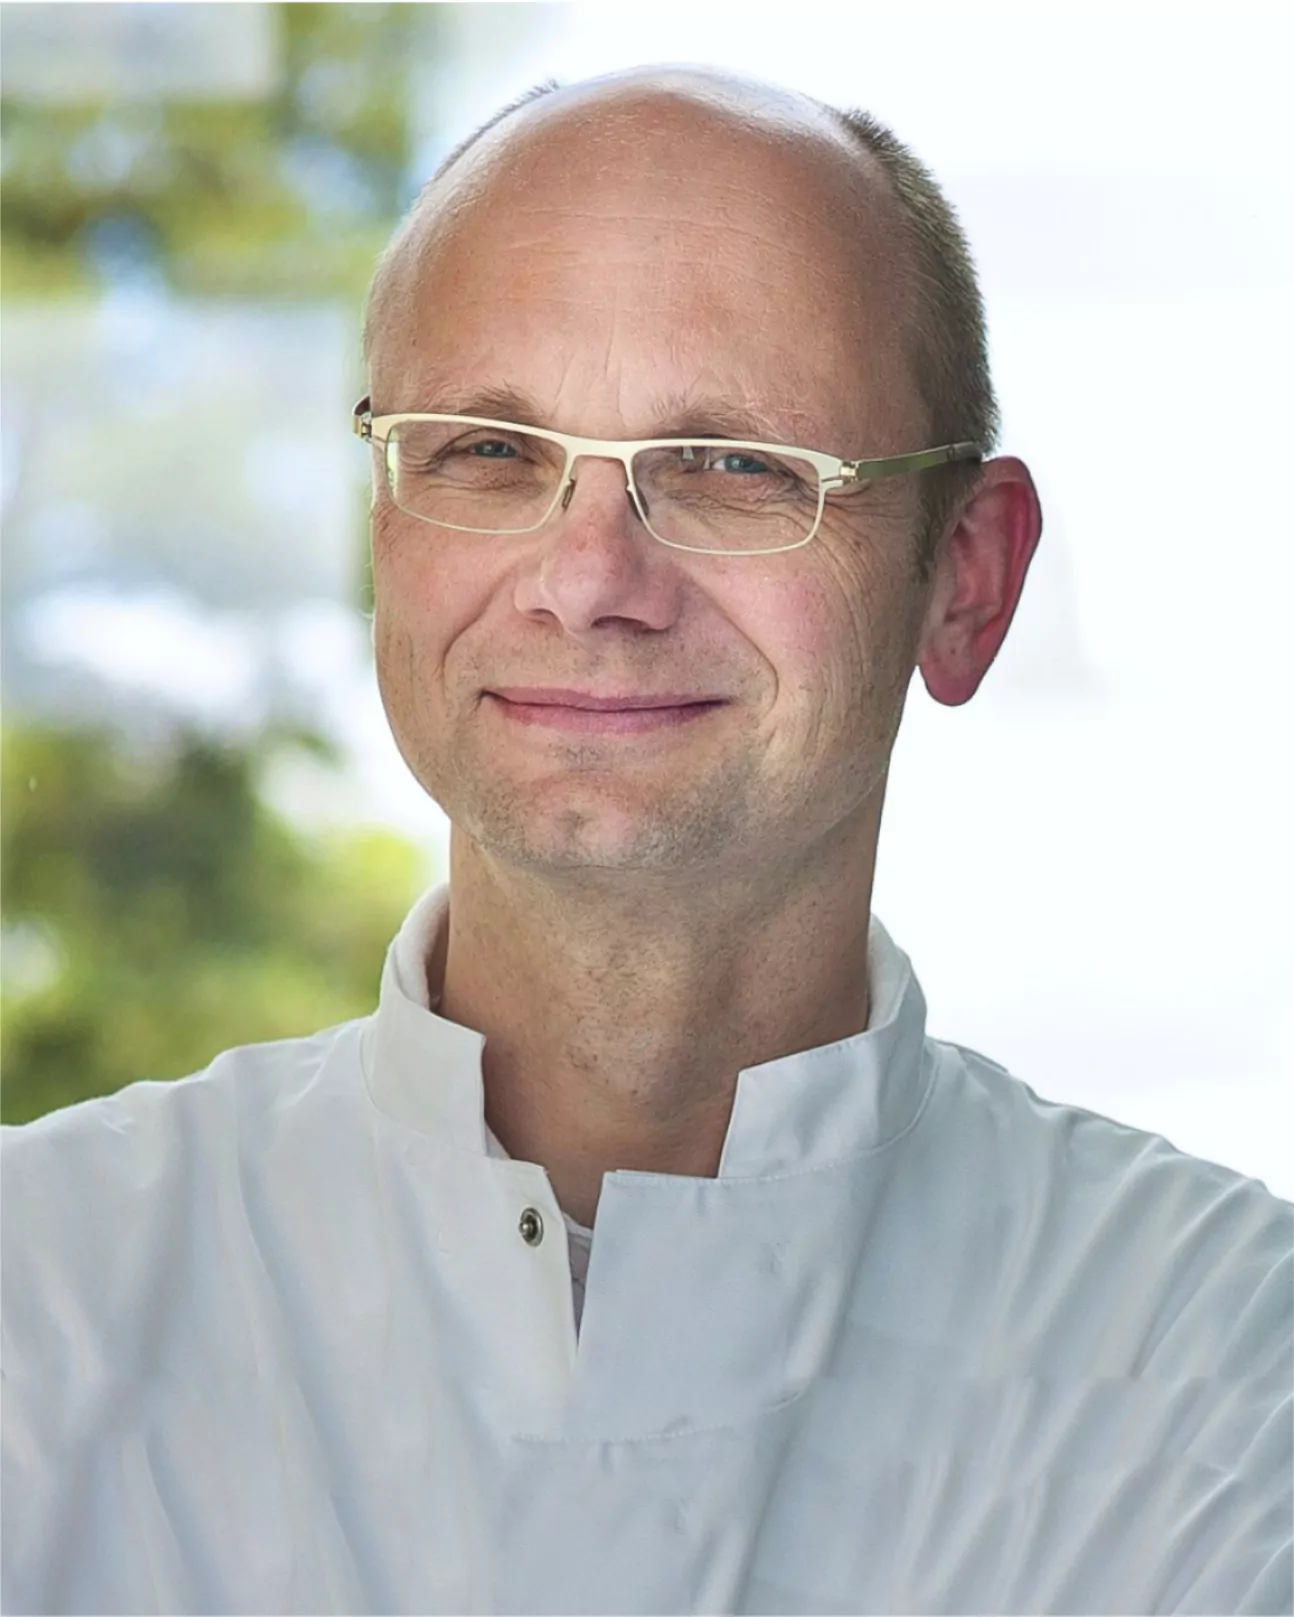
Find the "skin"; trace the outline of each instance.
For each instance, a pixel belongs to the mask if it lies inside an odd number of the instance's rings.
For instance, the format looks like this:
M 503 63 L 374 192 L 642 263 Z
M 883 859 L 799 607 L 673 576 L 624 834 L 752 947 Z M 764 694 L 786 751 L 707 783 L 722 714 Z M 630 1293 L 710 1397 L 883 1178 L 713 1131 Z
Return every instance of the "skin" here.
M 915 579 L 917 485 L 900 477 L 834 504 L 811 545 L 779 556 L 730 558 L 676 552 L 654 541 L 634 518 L 615 462 L 582 461 L 570 506 L 535 534 L 487 539 L 433 528 L 396 510 L 376 472 L 372 516 L 377 671 L 384 705 L 404 760 L 451 820 L 449 925 L 428 968 L 444 1016 L 484 1033 L 485 1117 L 511 1155 L 545 1166 L 560 1206 L 592 1225 L 604 1173 L 619 1167 L 709 1177 L 717 1172 L 740 1070 L 864 1031 L 869 1012 L 865 965 L 870 899 L 889 759 L 914 668 L 935 700 L 954 706 L 972 697 L 1004 639 L 1042 526 L 1036 492 L 1021 461 L 998 457 L 948 525 L 928 585 Z M 528 400 L 536 425 L 620 439 L 705 430 L 715 408 L 754 413 L 764 426 L 741 434 L 851 456 L 909 452 L 932 442 L 898 336 L 909 313 L 902 252 L 885 183 L 809 102 L 740 81 L 690 71 L 623 74 L 550 95 L 491 130 L 438 185 L 398 244 L 374 303 L 370 385 L 375 412 L 442 410 L 520 418 L 480 394 L 510 388 Z M 725 698 L 724 705 L 680 728 L 604 738 L 522 726 L 502 714 L 489 689 L 539 685 Z

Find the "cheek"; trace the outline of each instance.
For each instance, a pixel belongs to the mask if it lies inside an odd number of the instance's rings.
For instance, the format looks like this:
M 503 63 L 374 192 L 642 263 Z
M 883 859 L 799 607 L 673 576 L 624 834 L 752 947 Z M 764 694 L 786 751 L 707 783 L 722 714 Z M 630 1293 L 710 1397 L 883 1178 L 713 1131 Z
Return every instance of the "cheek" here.
M 393 579 L 403 581 L 412 577 L 432 560 L 433 551 L 425 541 L 421 542 L 416 528 L 425 526 L 402 514 L 385 499 L 373 505 L 371 520 L 371 546 L 375 589 L 385 587 L 391 594 Z
M 396 514 L 395 518 L 375 516 L 372 533 L 375 656 L 383 689 L 392 692 L 414 682 L 424 692 L 432 685 L 449 684 L 452 690 L 455 678 L 471 683 L 469 664 L 482 633 L 482 622 L 502 584 L 484 565 L 480 553 L 433 532 L 429 543 L 422 526 Z
M 427 663 L 437 661 L 441 614 L 437 596 L 437 579 L 424 546 L 419 546 L 403 520 L 380 508 L 375 512 L 372 527 L 372 560 L 374 615 L 374 650 L 379 683 L 386 701 L 400 701 L 412 686 L 423 683 Z
M 796 749 L 807 768 L 812 758 L 871 743 L 878 745 L 890 734 L 914 665 L 915 649 L 911 591 L 898 569 L 864 564 L 856 552 L 843 554 L 825 551 L 811 577 L 771 579 L 756 608 L 744 614 L 743 630 L 771 666 L 776 694 L 771 716 L 770 745 Z
M 370 525 L 372 584 L 376 611 L 379 622 L 385 614 L 388 604 L 399 599 L 400 591 L 396 581 L 401 571 L 407 564 L 406 548 L 400 543 L 399 520 L 392 520 L 391 509 L 385 502 L 378 502 L 373 506 Z
M 453 555 L 447 546 L 437 542 L 439 534 L 385 505 L 375 512 L 372 525 L 372 562 L 374 599 L 378 618 L 386 617 L 394 624 L 406 624 L 413 628 L 441 621 L 453 599 Z
M 779 702 L 835 706 L 866 677 L 873 640 L 868 631 L 868 603 L 856 578 L 841 577 L 827 567 L 812 577 L 778 582 L 758 611 L 746 615 L 747 632 L 764 654 L 776 677 Z
M 867 688 L 885 690 L 896 678 L 909 676 L 912 668 L 904 666 L 915 647 L 916 618 L 920 605 L 909 565 L 910 540 L 904 523 L 877 521 L 855 536 L 824 547 L 821 592 L 825 598 L 824 610 L 840 628 L 842 661 L 849 661 Z

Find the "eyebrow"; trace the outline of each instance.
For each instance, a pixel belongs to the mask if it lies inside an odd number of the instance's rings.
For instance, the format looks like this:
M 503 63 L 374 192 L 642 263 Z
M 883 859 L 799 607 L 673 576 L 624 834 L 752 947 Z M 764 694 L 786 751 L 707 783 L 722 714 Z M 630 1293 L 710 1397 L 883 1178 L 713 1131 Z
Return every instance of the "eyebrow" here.
M 735 407 L 719 399 L 676 395 L 666 398 L 653 413 L 653 419 L 638 437 L 703 438 L 737 439 L 776 444 L 788 443 L 784 430 L 756 411 Z M 466 390 L 437 390 L 424 408 L 429 413 L 475 416 L 553 430 L 551 420 L 534 395 L 510 385 Z
M 437 390 L 425 407 L 428 413 L 474 416 L 510 421 L 522 425 L 541 427 L 546 425 L 541 408 L 534 396 L 515 388 L 506 386 L 469 390 Z

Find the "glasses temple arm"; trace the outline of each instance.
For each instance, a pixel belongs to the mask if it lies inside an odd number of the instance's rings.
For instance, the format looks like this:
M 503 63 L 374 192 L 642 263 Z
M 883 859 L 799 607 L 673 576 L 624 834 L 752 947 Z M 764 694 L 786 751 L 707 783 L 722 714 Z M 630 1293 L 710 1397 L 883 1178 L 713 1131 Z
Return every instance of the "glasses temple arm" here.
M 954 462 L 983 460 L 983 451 L 977 443 L 961 442 L 911 454 L 843 463 L 839 475 L 843 483 L 872 480 L 898 474 L 915 472 Z

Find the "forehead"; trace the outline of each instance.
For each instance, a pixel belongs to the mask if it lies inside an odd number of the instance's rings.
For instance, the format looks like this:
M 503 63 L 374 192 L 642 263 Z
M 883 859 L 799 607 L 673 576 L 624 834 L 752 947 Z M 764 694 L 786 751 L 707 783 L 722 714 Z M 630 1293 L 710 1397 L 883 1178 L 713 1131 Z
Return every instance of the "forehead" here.
M 431 408 L 427 390 L 473 384 L 517 387 L 565 412 L 567 430 L 643 432 L 661 397 L 722 396 L 786 422 L 787 434 L 822 433 L 835 420 L 855 431 L 880 408 L 904 414 L 906 275 L 893 202 L 843 136 L 777 116 L 754 119 L 687 99 L 638 99 L 589 120 L 565 111 L 470 153 L 398 251 L 375 328 L 372 381 L 384 408 Z

